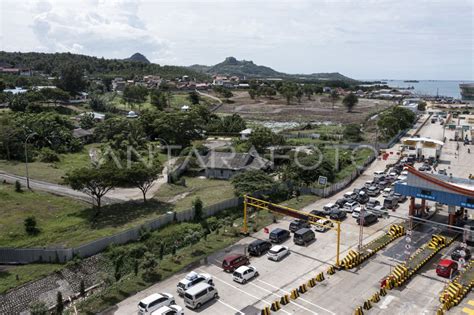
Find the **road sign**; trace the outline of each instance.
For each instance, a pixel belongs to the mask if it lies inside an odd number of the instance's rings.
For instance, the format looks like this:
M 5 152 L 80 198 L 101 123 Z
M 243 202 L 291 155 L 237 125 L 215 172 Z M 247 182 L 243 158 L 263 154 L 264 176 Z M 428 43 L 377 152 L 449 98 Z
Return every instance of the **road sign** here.
M 327 183 L 328 178 L 324 176 L 319 176 L 318 179 L 318 184 L 322 185 L 326 185 Z
M 407 243 L 411 243 L 411 238 L 410 237 L 406 237 L 405 240 Z
M 407 250 L 411 249 L 411 245 L 410 244 L 406 244 L 405 247 Z

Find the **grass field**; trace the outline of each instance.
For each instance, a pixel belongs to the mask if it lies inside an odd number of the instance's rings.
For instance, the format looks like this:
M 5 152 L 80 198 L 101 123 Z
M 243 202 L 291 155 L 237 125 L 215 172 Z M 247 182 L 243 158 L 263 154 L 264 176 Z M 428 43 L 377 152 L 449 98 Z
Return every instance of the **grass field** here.
M 0 294 L 1 294 L 9 290 L 9 289 L 17 287 L 23 284 L 46 276 L 49 274 L 59 270 L 64 267 L 64 265 L 54 264 L 27 264 L 29 265 L 13 266 L 5 266 L 0 269 Z
M 183 186 L 171 184 L 167 184 L 163 185 L 154 197 L 160 201 L 169 203 L 171 201 L 174 205 L 173 209 L 177 211 L 187 209 L 192 207 L 192 203 L 195 198 L 199 196 L 203 202 L 205 207 L 234 197 L 233 187 L 230 181 L 209 179 L 193 177 L 183 177 L 187 186 Z

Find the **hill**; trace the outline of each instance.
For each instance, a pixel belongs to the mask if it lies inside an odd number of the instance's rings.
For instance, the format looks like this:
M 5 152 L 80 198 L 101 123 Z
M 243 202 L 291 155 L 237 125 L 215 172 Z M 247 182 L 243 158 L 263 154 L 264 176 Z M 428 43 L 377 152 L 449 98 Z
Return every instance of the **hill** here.
M 150 62 L 145 56 L 140 53 L 137 52 L 130 57 L 123 60 L 129 61 L 140 62 L 141 62 L 149 64 Z
M 69 53 L 46 53 L 28 52 L 28 53 L 0 51 L 0 64 L 11 67 L 24 68 L 28 68 L 54 76 L 60 73 L 61 69 L 68 64 L 73 64 L 77 65 L 83 69 L 87 76 L 106 77 L 121 76 L 127 78 L 131 78 L 136 75 L 159 75 L 166 79 L 173 79 L 184 75 L 201 80 L 209 80 L 210 76 L 204 73 L 195 71 L 187 67 L 175 66 L 162 66 L 158 64 L 118 59 L 108 59 Z M 135 54 L 130 58 L 136 59 Z M 143 59 L 139 55 L 138 59 Z
M 224 61 L 213 66 L 197 65 L 193 65 L 189 67 L 192 70 L 212 75 L 220 74 L 221 75 L 229 75 L 244 76 L 250 78 L 270 78 L 268 77 L 276 78 L 300 80 L 330 80 L 337 81 L 337 80 L 350 82 L 354 82 L 356 81 L 337 72 L 331 73 L 296 74 L 289 74 L 277 71 L 267 66 L 257 65 L 252 61 L 242 60 L 238 60 L 234 57 L 227 57 Z

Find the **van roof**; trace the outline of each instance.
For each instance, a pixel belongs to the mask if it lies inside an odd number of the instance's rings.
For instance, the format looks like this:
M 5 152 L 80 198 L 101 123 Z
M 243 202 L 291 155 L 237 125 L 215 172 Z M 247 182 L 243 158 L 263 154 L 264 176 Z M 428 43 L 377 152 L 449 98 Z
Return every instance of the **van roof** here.
M 140 301 L 140 303 L 147 304 L 149 304 L 154 301 L 164 296 L 160 295 L 162 294 L 155 293 L 153 294 L 152 294 L 145 298 Z
M 438 265 L 440 265 L 438 266 L 449 267 L 453 262 L 454 264 L 454 261 L 449 259 L 444 259 L 440 260 L 440 261 Z
M 230 254 L 226 256 L 225 256 L 223 260 L 226 261 L 231 261 L 241 256 L 244 256 L 241 254 L 236 253 L 232 253 Z
M 308 228 L 302 228 L 298 230 L 294 233 L 297 234 L 305 234 L 307 232 L 312 230 Z
M 186 293 L 191 295 L 193 296 L 198 293 L 206 289 L 212 285 L 207 284 L 209 283 L 204 282 L 200 282 L 192 287 L 190 289 L 186 290 Z

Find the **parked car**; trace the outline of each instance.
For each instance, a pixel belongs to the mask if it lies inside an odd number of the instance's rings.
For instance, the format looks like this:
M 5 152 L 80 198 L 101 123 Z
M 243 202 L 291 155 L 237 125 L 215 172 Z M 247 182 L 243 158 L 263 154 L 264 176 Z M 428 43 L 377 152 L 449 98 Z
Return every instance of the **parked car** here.
M 354 200 L 356 198 L 357 194 L 352 191 L 351 191 L 344 193 L 343 197 L 347 199 Z
M 385 197 L 388 197 L 392 192 L 393 191 L 392 188 L 388 187 L 386 188 L 382 191 L 382 195 Z
M 289 225 L 289 229 L 291 232 L 295 232 L 300 229 L 303 228 L 309 228 L 310 226 L 310 224 L 306 221 L 300 219 L 296 219 L 296 220 L 291 221 Z
M 314 210 L 310 211 L 310 214 L 317 215 L 315 216 L 321 217 L 325 217 L 326 215 L 325 211 L 321 210 Z
M 458 265 L 455 261 L 448 259 L 441 259 L 436 268 L 436 273 L 437 275 L 442 277 L 449 278 L 456 273 L 458 269 Z
M 376 206 L 380 205 L 380 203 L 377 199 L 371 198 L 370 198 L 366 205 L 366 209 L 368 209 L 368 210 L 372 209 Z
M 359 226 L 362 219 L 363 221 L 363 226 L 368 226 L 378 221 L 378 217 L 374 214 L 369 212 L 364 212 L 364 214 L 363 216 L 359 216 L 356 220 L 356 221 Z
M 334 226 L 334 225 L 330 220 L 326 219 L 320 219 L 316 222 L 319 223 L 315 225 L 315 231 L 321 232 L 325 232 Z
M 168 306 L 164 306 L 153 312 L 151 315 L 184 315 L 184 312 L 182 307 L 178 305 L 172 305 Z
M 369 201 L 369 197 L 367 193 L 368 192 L 362 191 L 360 193 L 359 191 L 358 197 L 357 195 L 356 201 L 361 204 L 364 204 L 368 202 Z
M 336 209 L 331 212 L 329 216 L 332 220 L 340 221 L 346 218 L 347 214 L 344 210 L 338 209 Z
M 384 180 L 383 181 L 379 181 L 377 184 L 377 187 L 381 190 L 386 188 L 389 184 L 390 183 Z
M 218 293 L 216 289 L 212 286 L 206 283 L 201 283 L 186 291 L 184 295 L 184 302 L 186 306 L 192 309 L 198 309 L 204 304 L 213 299 L 218 299 Z
M 347 202 L 344 206 L 343 209 L 345 212 L 352 213 L 353 209 L 357 207 L 358 206 L 359 206 L 358 202 L 354 201 L 349 201 L 351 202 Z
M 249 254 L 253 256 L 260 256 L 265 253 L 270 249 L 272 245 L 271 242 L 264 240 L 256 240 L 249 244 L 248 249 Z
M 212 276 L 208 274 L 203 273 L 201 274 L 193 271 L 189 273 L 181 280 L 180 280 L 177 286 L 177 291 L 180 296 L 184 295 L 184 292 L 188 289 L 197 284 L 203 282 L 213 285 L 213 283 Z
M 268 251 L 267 256 L 269 260 L 279 261 L 287 255 L 289 254 L 289 250 L 288 247 L 281 245 L 275 245 Z
M 380 189 L 376 186 L 372 186 L 368 188 L 367 193 L 369 197 L 374 197 L 379 195 L 380 191 Z
M 398 198 L 392 195 L 388 196 L 384 199 L 383 206 L 384 207 L 388 209 L 395 209 L 398 205 Z
M 383 171 L 375 171 L 374 173 L 374 177 L 376 178 L 380 178 L 380 177 L 385 175 L 385 172 Z
M 295 244 L 305 246 L 311 242 L 315 240 L 315 233 L 309 228 L 304 228 L 300 229 L 294 233 L 293 240 Z
M 420 171 L 424 171 L 429 172 L 431 170 L 431 166 L 427 164 L 424 164 L 417 169 Z
M 352 200 L 353 199 L 346 198 L 344 197 L 339 199 L 334 203 L 340 208 L 342 208 L 344 205 L 346 203 Z
M 290 232 L 287 230 L 279 228 L 276 228 L 270 232 L 269 238 L 272 243 L 281 243 L 285 241 L 290 238 Z
M 380 206 L 376 206 L 372 209 L 368 210 L 369 213 L 373 213 L 374 214 L 379 218 L 383 217 L 384 215 L 388 215 L 388 211 L 385 207 L 378 205 Z
M 233 281 L 244 284 L 251 279 L 258 276 L 258 272 L 255 267 L 251 266 L 242 266 L 238 268 L 233 272 Z
M 407 176 L 405 175 L 401 175 L 397 177 L 397 181 L 405 181 L 407 178 Z
M 359 217 L 362 210 L 362 208 L 361 207 L 357 207 L 353 210 L 352 215 L 353 218 L 357 218 Z
M 146 315 L 150 314 L 155 311 L 164 306 L 168 306 L 176 304 L 173 295 L 166 293 L 155 293 L 141 300 L 138 305 L 138 315 Z
M 399 194 L 400 193 L 395 193 L 392 195 L 398 199 L 398 203 L 402 203 L 406 201 L 407 201 L 408 197 L 407 199 L 407 196 Z
M 248 265 L 249 263 L 249 259 L 246 255 L 233 253 L 224 257 L 222 264 L 223 271 L 232 272 L 239 267 L 244 265 Z
M 364 183 L 364 187 L 367 189 L 374 185 L 375 184 L 374 181 L 367 181 Z
M 468 248 L 464 248 L 460 246 L 459 246 L 455 248 L 451 254 L 452 261 L 453 260 L 458 261 L 462 256 L 461 257 L 461 252 L 464 252 L 464 258 L 467 262 L 468 261 L 471 259 L 471 252 Z
M 332 210 L 336 210 L 340 208 L 335 204 L 331 203 L 326 204 L 323 208 L 323 211 L 328 215 L 330 214 Z
M 447 176 L 447 173 L 446 169 L 439 169 L 438 172 L 438 174 Z

